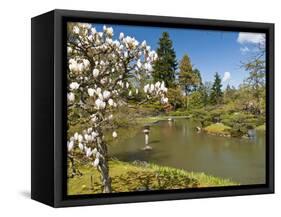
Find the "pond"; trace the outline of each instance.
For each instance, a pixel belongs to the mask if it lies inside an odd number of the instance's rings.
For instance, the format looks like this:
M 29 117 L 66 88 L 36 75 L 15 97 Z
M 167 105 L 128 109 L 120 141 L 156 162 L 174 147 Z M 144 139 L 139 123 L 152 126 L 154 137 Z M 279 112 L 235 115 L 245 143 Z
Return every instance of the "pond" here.
M 168 166 L 195 172 L 203 172 L 209 175 L 230 179 L 241 184 L 261 184 L 265 183 L 265 133 L 257 131 L 255 137 L 251 139 L 241 138 L 232 138 L 209 135 L 203 133 L 199 133 L 195 131 L 196 123 L 186 119 L 176 119 L 172 121 L 160 121 L 154 124 L 150 127 L 149 144 L 153 150 L 146 151 L 142 150 L 145 144 L 143 129 L 139 129 L 136 135 L 130 138 L 116 142 L 118 143 L 110 147 L 110 155 L 119 159 L 119 160 L 131 162 L 136 160 L 149 162 L 164 166 Z

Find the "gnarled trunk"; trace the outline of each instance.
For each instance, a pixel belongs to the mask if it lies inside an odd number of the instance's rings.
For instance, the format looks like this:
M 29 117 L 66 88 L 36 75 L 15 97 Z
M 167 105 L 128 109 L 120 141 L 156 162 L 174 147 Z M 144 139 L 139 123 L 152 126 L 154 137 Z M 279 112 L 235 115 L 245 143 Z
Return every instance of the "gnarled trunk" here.
M 111 183 L 111 179 L 109 175 L 108 157 L 108 154 L 107 145 L 101 138 L 98 142 L 98 150 L 101 155 L 100 160 L 100 162 L 98 168 L 101 175 L 101 181 L 103 189 L 103 193 L 110 193 L 112 192 Z M 102 138 L 103 136 L 99 137 Z
M 100 168 L 101 176 L 101 180 L 103 188 L 103 193 L 110 193 L 112 192 L 111 185 L 111 179 L 109 175 L 108 161 L 106 160 L 101 164 Z

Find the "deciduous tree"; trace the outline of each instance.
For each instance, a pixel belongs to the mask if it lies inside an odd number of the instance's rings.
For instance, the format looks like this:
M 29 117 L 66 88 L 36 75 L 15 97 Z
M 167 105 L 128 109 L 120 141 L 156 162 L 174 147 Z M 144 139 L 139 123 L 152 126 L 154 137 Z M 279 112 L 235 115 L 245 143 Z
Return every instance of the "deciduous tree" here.
M 103 31 L 99 32 L 90 24 L 75 23 L 70 25 L 67 42 L 68 74 L 68 91 L 67 95 L 68 103 L 68 115 L 72 114 L 74 110 L 78 110 L 77 114 L 81 114 L 84 118 L 79 120 L 79 116 L 72 118 L 69 117 L 69 128 L 73 120 L 78 119 L 78 124 L 82 119 L 88 127 L 80 132 L 76 132 L 72 135 L 68 134 L 68 140 L 67 147 L 69 159 L 73 159 L 77 154 L 83 156 L 84 160 L 91 162 L 93 166 L 97 168 L 101 175 L 102 186 L 105 193 L 111 192 L 111 180 L 109 175 L 108 158 L 108 147 L 107 140 L 104 134 L 105 126 L 112 125 L 113 131 L 111 135 L 114 138 L 118 137 L 117 131 L 112 124 L 113 112 L 119 106 L 126 105 L 128 97 L 134 94 L 138 94 L 135 84 L 145 76 L 149 75 L 152 71 L 152 65 L 157 59 L 157 54 L 148 47 L 145 41 L 140 43 L 134 38 L 120 33 L 119 39 L 113 39 L 113 29 L 109 27 L 104 26 Z M 159 82 L 146 84 L 143 88 L 146 95 L 146 101 L 158 97 L 163 104 L 168 102 L 166 95 L 167 89 L 164 82 Z
M 179 83 L 187 96 L 192 90 L 196 90 L 200 85 L 202 81 L 201 82 L 201 78 L 200 71 L 197 69 L 193 69 L 193 67 L 190 59 L 188 55 L 186 53 L 181 60 L 179 66 Z

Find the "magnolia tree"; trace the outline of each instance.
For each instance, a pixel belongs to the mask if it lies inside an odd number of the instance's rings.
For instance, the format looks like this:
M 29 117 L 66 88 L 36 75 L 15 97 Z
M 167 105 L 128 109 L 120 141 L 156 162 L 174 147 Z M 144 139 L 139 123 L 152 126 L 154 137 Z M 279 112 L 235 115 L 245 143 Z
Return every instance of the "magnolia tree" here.
M 67 146 L 68 152 L 68 156 L 72 163 L 72 168 L 74 163 L 74 156 L 78 154 L 89 161 L 100 172 L 103 191 L 105 193 L 111 192 L 111 180 L 109 175 L 108 160 L 108 148 L 104 133 L 105 126 L 112 125 L 112 119 L 115 111 L 118 107 L 126 105 L 127 99 L 139 93 L 140 88 L 146 95 L 146 101 L 157 98 L 164 104 L 168 102 L 166 95 L 167 89 L 164 82 L 149 83 L 141 87 L 139 81 L 151 76 L 152 64 L 157 58 L 156 52 L 151 50 L 144 40 L 141 44 L 135 39 L 120 33 L 119 39 L 113 40 L 113 29 L 109 27 L 104 26 L 103 31 L 99 32 L 90 24 L 72 23 L 68 26 L 67 52 L 68 54 L 68 112 L 77 109 L 83 114 L 83 120 L 90 126 L 80 132 L 75 132 L 74 135 L 68 135 L 68 141 Z M 115 138 L 118 136 L 116 131 L 113 127 L 112 137 Z

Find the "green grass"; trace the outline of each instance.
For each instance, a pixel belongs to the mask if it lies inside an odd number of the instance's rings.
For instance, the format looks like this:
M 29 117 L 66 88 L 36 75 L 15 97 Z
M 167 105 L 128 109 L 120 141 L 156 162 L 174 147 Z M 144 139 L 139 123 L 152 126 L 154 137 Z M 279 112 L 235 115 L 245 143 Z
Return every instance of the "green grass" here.
M 153 164 L 147 164 L 143 165 L 123 162 L 116 160 L 111 160 L 109 163 L 110 171 L 110 175 L 112 179 L 112 188 L 113 192 L 127 192 L 149 190 L 181 189 L 188 188 L 193 188 L 238 185 L 237 183 L 224 179 L 207 175 L 203 173 L 196 173 L 168 167 L 164 167 Z M 102 193 L 100 178 L 99 174 L 96 169 L 89 165 L 80 165 L 79 170 L 83 175 L 79 177 L 68 178 L 68 193 L 69 195 Z
M 177 174 L 190 179 L 196 181 L 197 185 L 196 187 L 209 187 L 228 186 L 239 185 L 239 184 L 234 182 L 229 179 L 224 179 L 217 177 L 209 175 L 204 174 L 206 173 L 192 172 L 188 172 L 182 169 L 178 169 L 169 167 L 160 166 L 153 164 L 149 164 L 149 167 L 154 169 L 157 171 L 161 171 L 168 174 L 172 175 L 173 174 Z
M 212 124 L 204 128 L 204 131 L 209 134 L 213 135 L 226 136 L 230 136 L 230 133 L 231 127 L 225 125 L 221 123 L 214 123 L 216 124 Z
M 256 130 L 261 131 L 265 131 L 266 129 L 266 128 L 265 124 L 259 126 L 258 127 L 257 125 Z

